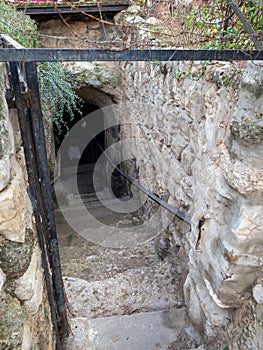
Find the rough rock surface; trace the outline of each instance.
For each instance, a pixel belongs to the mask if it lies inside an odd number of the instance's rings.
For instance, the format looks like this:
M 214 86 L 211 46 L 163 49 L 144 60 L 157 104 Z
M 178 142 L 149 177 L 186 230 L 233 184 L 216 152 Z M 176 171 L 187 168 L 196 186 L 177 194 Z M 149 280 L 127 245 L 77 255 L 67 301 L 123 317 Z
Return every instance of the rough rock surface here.
M 80 48 L 95 47 L 97 42 L 104 42 L 108 40 L 115 40 L 118 36 L 118 30 L 113 25 L 101 24 L 99 21 L 91 19 L 87 16 L 79 16 L 75 15 L 66 19 L 68 25 L 66 26 L 60 18 L 49 19 L 44 17 L 39 20 L 39 30 L 41 43 L 42 47 L 56 47 L 60 48 L 69 47 Z M 109 15 L 106 21 L 113 23 L 111 16 Z
M 261 348 L 259 339 L 262 338 L 262 312 L 258 294 L 255 301 L 252 297 L 252 290 L 258 278 L 262 276 L 263 257 L 262 244 L 263 187 L 262 176 L 263 161 L 262 126 L 263 116 L 262 67 L 248 63 L 247 68 L 241 71 L 235 64 L 226 63 L 196 64 L 179 62 L 150 64 L 140 63 L 122 64 L 123 100 L 129 112 L 129 103 L 136 107 L 132 113 L 127 112 L 123 119 L 134 124 L 132 131 L 122 130 L 123 138 L 134 137 L 136 145 L 134 153 L 136 173 L 132 168 L 129 173 L 139 176 L 144 186 L 161 197 L 165 193 L 168 203 L 186 212 L 192 219 L 191 230 L 177 218 L 166 229 L 172 233 L 177 244 L 184 248 L 189 260 L 189 273 L 185 282 L 184 295 L 190 318 L 196 327 L 204 336 L 211 349 L 227 345 L 232 349 Z M 226 334 L 233 332 L 239 321 L 241 337 L 236 346 L 231 336 L 227 339 Z M 155 210 L 146 207 L 145 211 L 148 216 L 152 216 Z M 244 332 L 250 321 L 249 332 Z M 246 302 L 252 307 L 246 309 Z
M 162 261 L 158 256 L 154 247 L 154 238 L 135 247 L 117 248 L 103 247 L 84 239 L 71 228 L 65 221 L 60 211 L 56 211 L 56 218 L 60 248 L 61 261 L 70 314 L 72 334 L 66 342 L 66 349 L 99 349 L 134 350 L 140 348 L 185 350 L 200 345 L 201 340 L 190 324 L 183 302 L 183 285 L 186 275 L 187 266 L 183 269 L 185 258 L 180 250 L 172 252 Z M 95 200 L 89 202 L 88 210 L 100 221 L 104 229 L 108 213 L 103 206 Z M 109 219 L 116 225 L 124 221 L 118 214 L 111 214 Z M 76 212 L 77 220 L 81 220 L 81 214 Z M 90 227 L 89 231 L 94 231 L 94 227 Z M 126 225 L 128 219 L 126 214 Z M 77 199 L 74 202 L 76 206 Z
M 0 91 L 0 349 L 21 349 L 25 350 L 34 349 L 45 349 L 50 350 L 54 348 L 53 330 L 51 325 L 49 305 L 47 299 L 43 277 L 42 265 L 32 217 L 32 208 L 26 191 L 27 185 L 24 156 L 20 146 L 20 137 L 18 131 L 15 110 L 12 110 L 12 117 L 10 121 L 5 96 L 5 90 L 3 76 L 3 67 L 1 64 L 0 69 L 1 74 Z M 13 133 L 13 125 L 15 130 Z

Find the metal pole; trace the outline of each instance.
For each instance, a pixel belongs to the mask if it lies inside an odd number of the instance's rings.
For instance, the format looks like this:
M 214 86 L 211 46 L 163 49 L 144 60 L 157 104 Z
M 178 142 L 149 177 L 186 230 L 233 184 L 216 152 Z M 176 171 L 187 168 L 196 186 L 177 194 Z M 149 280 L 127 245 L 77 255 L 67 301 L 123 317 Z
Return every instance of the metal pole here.
M 28 179 L 29 196 L 32 204 L 34 216 L 36 221 L 37 235 L 41 252 L 43 271 L 44 269 L 44 276 L 47 289 L 47 294 L 51 312 L 51 318 L 56 338 L 57 349 L 61 350 L 56 311 L 56 303 L 54 297 L 54 292 L 50 276 L 48 260 L 45 242 L 41 214 L 40 216 L 39 204 L 41 201 L 38 178 L 39 178 L 37 171 L 36 158 L 33 145 L 32 130 L 23 95 L 20 84 L 18 70 L 18 64 L 10 61 L 10 69 L 14 91 L 19 122 L 23 148 L 25 156 Z
M 33 143 L 35 147 L 36 165 L 37 163 L 39 178 L 39 182 L 43 199 L 41 203 L 44 217 L 42 217 L 43 223 L 46 227 L 46 231 L 50 264 L 52 272 L 53 285 L 55 294 L 55 298 L 57 306 L 58 320 L 58 325 L 61 336 L 67 336 L 69 333 L 69 326 L 67 316 L 63 282 L 62 277 L 59 253 L 57 236 L 54 215 L 53 200 L 46 151 L 45 135 L 44 130 L 42 114 L 40 103 L 40 97 L 38 87 L 38 82 L 37 71 L 34 62 L 27 62 L 25 65 L 25 73 L 29 91 L 30 113 L 32 127 Z

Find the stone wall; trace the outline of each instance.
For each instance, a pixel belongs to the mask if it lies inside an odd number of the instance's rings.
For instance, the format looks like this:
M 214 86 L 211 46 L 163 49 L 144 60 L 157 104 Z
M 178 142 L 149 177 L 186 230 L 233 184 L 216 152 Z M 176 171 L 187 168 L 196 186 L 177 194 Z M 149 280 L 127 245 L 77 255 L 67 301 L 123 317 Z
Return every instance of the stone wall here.
M 190 318 L 195 326 L 203 336 L 208 349 L 224 349 L 227 345 L 229 349 L 261 349 L 263 345 L 263 282 L 262 218 L 263 214 L 262 198 L 263 184 L 262 178 L 263 134 L 263 68 L 250 62 L 246 64 L 224 63 L 140 63 L 122 63 L 123 103 L 137 106 L 133 112 L 125 115 L 124 121 L 134 123 L 132 131 L 123 130 L 123 138 L 134 136 L 136 145 L 136 170 L 144 186 L 166 200 L 172 205 L 186 212 L 193 219 L 191 228 L 176 217 L 162 234 L 172 233 L 177 249 L 179 245 L 188 259 L 189 272 L 184 285 L 184 295 Z M 155 211 L 148 207 L 148 217 Z
M 42 47 L 47 47 L 66 48 L 64 47 L 79 48 L 95 47 L 104 42 L 107 46 L 106 42 L 117 40 L 121 35 L 118 28 L 110 24 L 103 24 L 99 21 L 91 18 L 87 15 L 63 15 L 63 20 L 58 16 L 41 16 L 37 19 L 40 36 L 39 35 L 40 42 Z M 107 22 L 114 24 L 113 23 L 113 15 L 107 15 Z
M 5 90 L 3 72 L 4 66 L 0 65 L 1 74 L 0 89 L 0 349 L 21 349 L 25 350 L 36 349 L 54 349 L 54 340 L 50 317 L 50 311 L 47 299 L 41 261 L 41 254 L 38 246 L 31 204 L 27 194 L 27 177 L 23 150 L 21 146 L 16 113 L 14 109 L 8 111 L 5 96 Z

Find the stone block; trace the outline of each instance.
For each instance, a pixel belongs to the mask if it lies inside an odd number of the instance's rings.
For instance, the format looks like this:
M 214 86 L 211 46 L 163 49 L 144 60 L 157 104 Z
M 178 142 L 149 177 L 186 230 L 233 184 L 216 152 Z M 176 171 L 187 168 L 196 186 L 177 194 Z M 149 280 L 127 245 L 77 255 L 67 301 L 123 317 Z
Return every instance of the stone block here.
M 181 159 L 181 156 L 182 152 L 188 144 L 189 141 L 182 135 L 179 134 L 174 137 L 171 146 L 171 148 L 174 154 L 177 159 Z
M 247 245 L 250 245 L 249 253 L 252 254 L 258 248 L 254 243 L 260 244 L 262 238 L 263 224 L 262 219 L 263 213 L 263 209 L 262 205 L 252 205 L 249 203 L 244 202 L 243 204 L 236 208 L 236 213 L 233 218 L 232 230 L 231 231 L 234 236 L 233 241 L 236 241 L 236 247 L 238 244 L 239 248 L 235 255 L 242 255 L 248 253 L 247 249 Z
M 17 172 L 14 178 L 5 190 L 0 193 L 0 234 L 1 234 L 8 239 L 17 242 L 24 242 L 25 238 L 25 229 L 27 226 L 27 212 L 32 209 L 29 207 L 25 208 L 25 203 L 30 204 L 26 201 L 27 197 L 26 189 L 21 187 L 21 184 L 24 184 L 24 180 L 23 175 L 21 168 L 16 167 Z
M 195 327 L 198 331 L 202 331 L 202 325 L 205 319 L 204 314 L 202 310 L 200 305 L 200 301 L 194 287 L 194 285 L 190 275 L 188 275 L 185 282 L 184 287 L 184 291 L 185 303 L 188 309 L 188 314 L 191 321 Z
M 9 159 L 1 159 L 0 162 L 0 191 L 2 191 L 8 184 L 10 180 L 10 164 Z
M 18 298 L 23 301 L 31 299 L 33 296 L 37 285 L 39 281 L 38 282 L 38 278 L 39 274 L 41 276 L 40 270 L 42 270 L 41 265 L 41 259 L 39 250 L 36 246 L 33 251 L 30 263 L 27 270 L 26 271 L 23 276 L 20 277 L 16 282 L 16 286 L 15 293 Z
M 22 341 L 21 350 L 31 350 L 33 348 L 32 344 L 33 336 L 30 330 L 30 329 L 26 323 L 23 328 Z
M 3 287 L 4 284 L 6 280 L 6 277 L 4 273 L 0 267 L 0 294 L 1 294 Z
M 258 304 L 263 304 L 263 288 L 262 284 L 258 284 L 260 283 L 256 284 L 253 288 L 253 296 L 255 300 Z
M 192 165 L 194 161 L 195 155 L 195 153 L 192 147 L 192 145 L 189 145 L 182 151 L 181 156 L 181 163 L 183 167 L 183 168 L 188 175 L 192 175 Z
M 14 279 L 21 277 L 25 272 L 30 264 L 32 251 L 32 247 L 34 243 L 33 240 L 33 235 L 29 230 L 26 234 L 24 243 L 17 242 L 13 242 L 9 240 L 5 239 L 1 239 L 0 252 L 0 266 L 6 276 L 7 280 Z
M 25 301 L 25 305 L 31 315 L 35 315 L 38 311 L 43 301 L 43 284 L 42 275 L 40 275 L 40 269 L 39 272 L 40 277 L 36 280 L 35 285 L 34 293 L 31 299 Z
M 20 300 L 23 301 L 26 306 L 29 310 L 31 314 L 35 314 L 37 312 L 42 301 L 43 287 L 42 269 L 41 262 L 41 257 L 39 249 L 35 246 L 32 256 L 31 261 L 24 275 L 19 278 L 16 282 L 16 286 L 15 293 Z
M 22 306 L 17 299 L 12 297 L 7 293 L 4 298 L 0 298 L 0 335 L 1 333 L 0 342 L 0 349 L 21 349 L 21 334 L 24 322 L 25 322 L 25 316 L 22 309 Z
M 263 186 L 262 170 L 253 167 L 249 165 L 244 164 L 236 159 L 231 159 L 229 152 L 226 147 L 222 145 L 221 147 L 221 151 L 220 164 L 224 172 L 225 179 L 229 184 L 232 187 L 240 193 L 243 194 L 262 192 Z

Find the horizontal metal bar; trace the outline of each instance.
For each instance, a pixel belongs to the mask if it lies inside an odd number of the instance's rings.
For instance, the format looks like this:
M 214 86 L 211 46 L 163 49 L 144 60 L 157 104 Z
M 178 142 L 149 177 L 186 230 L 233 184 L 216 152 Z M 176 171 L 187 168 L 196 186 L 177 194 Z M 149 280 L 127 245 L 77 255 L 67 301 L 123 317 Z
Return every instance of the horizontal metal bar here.
M 198 50 L 164 49 L 155 49 L 137 50 L 139 49 L 123 50 L 118 49 L 114 50 L 94 49 L 64 49 L 50 48 L 26 49 L 2 48 L 0 51 L 0 62 L 6 62 L 10 61 L 17 62 L 25 62 L 30 61 L 35 62 L 62 61 L 198 61 L 202 60 L 213 61 L 227 61 L 250 60 L 263 60 L 263 51 L 222 50 Z
M 60 6 L 55 9 L 55 8 L 50 6 L 48 7 L 34 7 L 24 8 L 20 7 L 17 9 L 22 11 L 24 10 L 27 15 L 48 15 L 57 14 L 58 12 L 64 14 L 76 14 L 82 12 L 88 13 L 111 12 L 119 12 L 128 8 L 128 5 L 101 5 L 100 7 L 96 5 L 96 6 L 92 5 L 94 6 L 82 6 L 71 8 L 73 7 L 67 6 Z
M 129 182 L 154 201 L 163 207 L 167 210 L 175 215 L 179 218 L 186 222 L 191 226 L 191 218 L 177 208 L 174 207 L 169 204 L 150 191 L 148 190 L 141 184 L 140 183 L 138 179 L 134 179 L 129 176 L 125 173 L 117 166 L 113 163 L 111 159 L 103 149 L 98 143 L 96 143 L 103 153 L 103 154 L 118 173 L 128 180 Z
M 136 181 L 131 178 L 122 172 L 121 171 L 120 169 L 116 168 L 125 178 L 141 191 L 154 201 L 181 219 L 191 225 L 191 218 L 177 208 L 176 208 L 172 206 L 168 203 L 164 201 L 157 196 L 153 193 L 149 191 L 136 180 Z
M 156 195 L 153 193 L 149 191 L 143 186 L 139 183 L 139 180 L 132 179 L 132 178 L 127 175 L 121 170 L 117 167 L 115 167 L 116 170 L 131 183 L 150 198 L 157 203 L 184 221 L 191 225 L 191 218 L 177 208 L 176 208 L 172 206 L 168 203 L 164 201 Z

